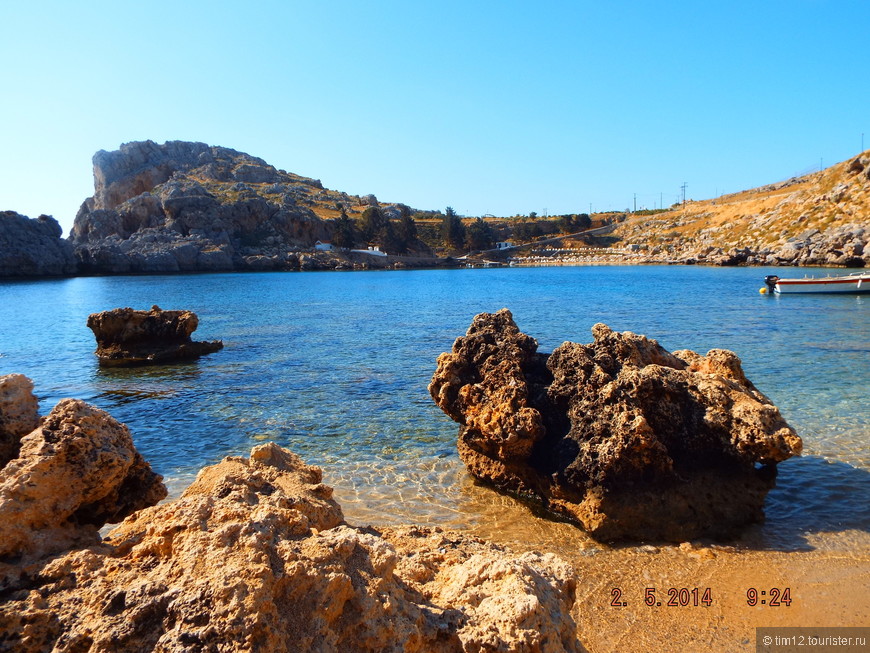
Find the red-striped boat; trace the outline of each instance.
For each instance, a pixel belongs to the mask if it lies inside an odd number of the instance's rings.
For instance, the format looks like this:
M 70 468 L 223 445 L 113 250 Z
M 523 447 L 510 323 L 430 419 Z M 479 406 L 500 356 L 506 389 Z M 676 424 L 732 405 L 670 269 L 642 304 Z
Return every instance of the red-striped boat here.
M 770 292 L 780 294 L 803 293 L 847 293 L 851 294 L 870 293 L 870 273 L 865 272 L 846 275 L 819 277 L 807 277 L 800 279 L 786 279 L 773 275 L 765 276 L 765 283 Z

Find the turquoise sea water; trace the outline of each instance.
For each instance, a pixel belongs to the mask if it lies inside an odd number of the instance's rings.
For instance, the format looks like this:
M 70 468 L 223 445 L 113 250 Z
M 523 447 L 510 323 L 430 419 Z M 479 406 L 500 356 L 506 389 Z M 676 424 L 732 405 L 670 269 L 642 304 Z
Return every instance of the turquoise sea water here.
M 557 267 L 434 271 L 220 274 L 177 276 L 100 277 L 0 283 L 0 374 L 19 372 L 33 378 L 44 414 L 62 397 L 79 397 L 108 411 L 131 428 L 138 448 L 177 494 L 200 467 L 228 455 L 245 455 L 255 444 L 272 439 L 322 467 L 351 522 L 436 524 L 523 537 L 527 508 L 472 483 L 455 453 L 456 425 L 433 405 L 426 388 L 439 353 L 448 350 L 476 313 L 510 307 L 520 328 L 538 339 L 541 351 L 550 351 L 565 340 L 591 342 L 590 327 L 597 322 L 654 337 L 668 350 L 730 348 L 741 357 L 748 377 L 775 402 L 804 440 L 805 456 L 781 464 L 778 486 L 768 497 L 766 523 L 748 532 L 744 544 L 766 548 L 844 547 L 866 546 L 870 513 L 870 296 L 761 296 L 763 275 L 802 276 L 805 271 L 676 267 Z M 225 349 L 191 364 L 122 370 L 99 368 L 93 353 L 95 342 L 86 324 L 87 314 L 118 307 L 150 308 L 154 303 L 165 309 L 191 309 L 201 318 L 195 339 L 224 339 Z

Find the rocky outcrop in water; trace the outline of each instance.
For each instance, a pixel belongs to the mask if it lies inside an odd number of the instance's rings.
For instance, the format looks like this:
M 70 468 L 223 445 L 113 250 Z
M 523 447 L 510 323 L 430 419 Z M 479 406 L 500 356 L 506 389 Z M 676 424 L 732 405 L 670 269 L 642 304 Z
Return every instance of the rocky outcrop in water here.
M 22 437 L 17 451 L 0 469 L 0 591 L 20 580 L 23 566 L 42 557 L 68 549 L 72 546 L 86 546 L 100 542 L 99 529 L 107 522 L 117 522 L 139 509 L 155 504 L 167 494 L 160 475 L 155 474 L 134 447 L 129 430 L 106 413 L 78 400 L 64 399 L 31 431 Z M 0 422 L 6 425 L 17 424 L 14 430 L 19 432 L 34 420 L 34 402 L 27 384 L 22 384 L 20 374 L 14 381 L 22 390 L 14 401 L 9 393 L 0 404 Z M 9 377 L 3 377 L 1 384 L 10 387 Z M 0 636 L 0 649 L 4 641 Z
M 120 308 L 89 315 L 87 325 L 94 333 L 97 343 L 96 353 L 102 366 L 128 366 L 148 364 L 160 364 L 193 359 L 220 350 L 223 346 L 222 341 L 192 341 L 190 335 L 198 328 L 198 318 L 192 311 L 165 311 L 154 305 L 150 311 L 140 311 L 129 308 Z
M 50 216 L 42 215 L 35 219 L 30 219 L 13 211 L 2 211 L 0 215 L 0 277 L 29 277 L 70 275 L 76 273 L 77 267 L 72 245 L 61 238 L 62 229 L 56 220 Z
M 502 651 L 580 652 L 572 612 L 576 583 L 571 568 L 551 554 L 518 554 L 454 532 L 413 527 L 380 530 L 348 527 L 320 471 L 272 443 L 254 448 L 249 458 L 232 457 L 204 470 L 178 500 L 136 512 L 108 534 L 102 543 L 18 566 L 0 563 L 5 576 L 0 614 L 0 647 L 24 651 L 55 650 L 170 651 L 212 650 L 257 651 Z
M 666 352 L 656 341 L 628 332 L 617 334 L 601 323 L 593 327 L 594 342 L 588 345 L 566 342 L 549 355 L 538 353 L 536 340 L 518 330 L 510 312 L 506 308 L 497 313 L 476 315 L 466 335 L 457 339 L 451 353 L 441 354 L 429 390 L 437 405 L 461 425 L 458 445 L 461 458 L 474 476 L 500 489 L 540 501 L 550 511 L 578 523 L 598 539 L 669 540 L 682 541 L 703 536 L 725 537 L 735 535 L 743 526 L 762 520 L 764 498 L 774 483 L 777 463 L 801 452 L 801 440 L 772 403 L 745 378 L 737 355 L 727 350 L 711 350 L 705 357 L 690 351 Z

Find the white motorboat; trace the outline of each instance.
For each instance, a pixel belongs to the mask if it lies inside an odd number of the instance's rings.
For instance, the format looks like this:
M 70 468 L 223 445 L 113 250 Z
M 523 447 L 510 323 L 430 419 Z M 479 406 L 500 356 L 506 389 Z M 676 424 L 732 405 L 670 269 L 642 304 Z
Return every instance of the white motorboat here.
M 790 278 L 781 278 L 776 275 L 769 275 L 765 277 L 766 288 L 760 289 L 763 293 L 767 292 L 779 294 L 806 293 L 846 293 L 850 294 L 865 293 L 870 293 L 870 272 L 862 272 L 845 275 L 818 277 Z

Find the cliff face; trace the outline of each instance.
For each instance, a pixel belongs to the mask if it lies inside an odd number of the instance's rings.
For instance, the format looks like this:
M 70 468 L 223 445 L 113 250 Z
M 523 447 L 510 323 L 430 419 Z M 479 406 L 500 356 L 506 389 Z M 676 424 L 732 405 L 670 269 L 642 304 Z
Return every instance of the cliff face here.
M 295 267 L 287 252 L 295 248 L 311 248 L 318 239 L 328 240 L 329 228 L 301 199 L 322 188 L 320 182 L 279 171 L 262 160 L 230 149 L 177 141 L 161 145 L 150 141 L 125 144 L 116 152 L 99 151 L 94 157 L 95 194 L 81 206 L 70 236 L 82 272 L 124 273 L 129 272 L 170 272 L 245 269 L 285 269 Z
M 35 219 L 31 219 L 12 211 L 2 211 L 0 215 L 0 278 L 9 277 L 60 276 L 74 274 L 77 268 L 72 245 L 65 240 L 61 239 L 62 229 L 56 220 L 50 216 L 42 215 Z

